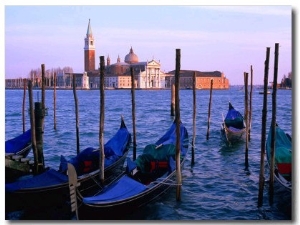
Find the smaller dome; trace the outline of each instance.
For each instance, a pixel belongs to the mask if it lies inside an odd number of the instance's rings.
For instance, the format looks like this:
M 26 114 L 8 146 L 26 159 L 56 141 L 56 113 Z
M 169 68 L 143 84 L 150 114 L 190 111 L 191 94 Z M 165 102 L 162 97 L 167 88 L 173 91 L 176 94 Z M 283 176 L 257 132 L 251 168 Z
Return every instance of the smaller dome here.
M 136 63 L 139 61 L 138 58 L 138 57 L 133 51 L 132 46 L 128 55 L 127 53 L 126 57 L 125 55 L 125 59 L 124 61 L 129 64 Z

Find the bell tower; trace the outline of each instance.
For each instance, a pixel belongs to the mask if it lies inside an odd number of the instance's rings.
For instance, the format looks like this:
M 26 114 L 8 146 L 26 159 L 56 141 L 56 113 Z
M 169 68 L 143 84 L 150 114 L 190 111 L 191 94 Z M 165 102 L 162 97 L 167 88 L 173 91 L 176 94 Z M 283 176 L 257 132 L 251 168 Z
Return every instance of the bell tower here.
M 84 40 L 85 41 L 84 50 L 84 70 L 85 72 L 94 71 L 95 69 L 95 47 L 94 38 L 92 32 L 90 22 L 90 18 L 89 21 L 86 36 Z

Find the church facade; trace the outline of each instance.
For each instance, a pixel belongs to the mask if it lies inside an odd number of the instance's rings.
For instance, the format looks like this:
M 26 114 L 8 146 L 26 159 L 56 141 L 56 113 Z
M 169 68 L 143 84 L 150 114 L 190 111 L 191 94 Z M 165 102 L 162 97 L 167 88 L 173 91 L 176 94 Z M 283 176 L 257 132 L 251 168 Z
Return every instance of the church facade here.
M 113 64 L 110 64 L 110 57 L 107 58 L 107 65 L 105 71 L 105 87 L 110 88 L 131 88 L 131 67 L 134 78 L 134 82 L 135 88 L 139 88 L 143 89 L 148 88 L 165 88 L 165 76 L 167 75 L 160 70 L 160 63 L 154 59 L 150 61 L 143 62 L 139 62 L 138 57 L 134 52 L 132 46 L 130 50 L 125 57 L 124 62 L 121 62 L 120 57 L 118 57 L 117 62 Z

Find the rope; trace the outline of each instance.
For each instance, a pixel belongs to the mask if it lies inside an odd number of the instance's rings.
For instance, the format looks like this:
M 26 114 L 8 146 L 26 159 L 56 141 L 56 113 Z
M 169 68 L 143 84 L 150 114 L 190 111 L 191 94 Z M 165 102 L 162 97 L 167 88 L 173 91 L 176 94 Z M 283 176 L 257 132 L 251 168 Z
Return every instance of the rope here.
M 153 181 L 152 184 L 163 184 L 171 186 L 182 186 L 182 184 L 178 184 L 174 182 L 165 182 Z
M 190 143 L 189 146 L 189 147 L 193 147 L 194 149 L 195 150 L 200 149 L 196 147 L 195 142 L 194 144 Z
M 159 178 L 155 181 L 151 182 L 153 184 L 164 184 L 172 186 L 182 186 L 182 184 L 180 184 L 174 183 L 176 182 L 171 179 L 166 179 L 167 182 L 163 182 L 159 181 L 165 179 L 163 178 Z
M 92 180 L 96 183 L 98 187 L 103 188 L 100 183 L 96 180 L 94 176 L 92 176 Z

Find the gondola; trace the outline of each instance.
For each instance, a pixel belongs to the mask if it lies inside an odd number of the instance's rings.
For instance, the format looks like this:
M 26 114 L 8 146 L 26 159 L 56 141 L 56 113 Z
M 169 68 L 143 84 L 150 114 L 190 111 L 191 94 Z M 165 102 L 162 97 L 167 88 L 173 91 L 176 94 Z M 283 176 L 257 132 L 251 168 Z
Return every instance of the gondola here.
M 31 132 L 31 128 L 16 137 L 13 138 L 5 141 L 5 181 L 12 181 L 18 178 L 19 177 L 30 173 L 31 165 L 30 167 L 29 161 L 30 161 L 27 157 L 32 148 Z
M 226 140 L 229 144 L 232 144 L 241 140 L 245 137 L 246 129 L 244 118 L 239 111 L 235 110 L 230 101 L 229 103 L 229 107 L 225 120 L 223 116 L 223 121 L 221 125 L 221 131 L 224 136 L 225 136 Z
M 27 157 L 32 147 L 31 138 L 31 129 L 29 129 L 16 137 L 5 141 L 5 152 L 6 156 L 17 155 L 24 157 Z
M 274 174 L 275 179 L 283 186 L 286 190 L 291 192 L 292 188 L 292 140 L 289 134 L 285 133 L 276 123 L 275 132 L 275 146 L 274 153 L 275 155 Z M 272 127 L 271 125 L 268 135 L 266 145 L 266 155 L 268 164 L 270 165 L 271 155 Z
M 81 184 L 76 179 L 76 172 L 71 164 L 68 164 L 69 176 L 69 184 L 71 195 L 71 199 L 73 199 L 73 206 L 79 206 L 72 208 L 72 212 L 76 212 L 78 220 L 97 220 L 101 219 L 108 220 L 116 220 L 123 219 L 126 215 L 130 214 L 139 208 L 158 198 L 169 190 L 172 186 L 175 187 L 176 169 L 175 155 L 176 149 L 176 123 L 174 122 L 166 133 L 154 144 L 150 144 L 145 147 L 142 154 L 138 156 L 134 162 L 127 157 L 127 163 L 126 172 L 120 178 L 108 185 L 96 195 L 90 196 L 84 196 L 76 187 Z M 181 122 L 180 124 L 180 144 L 181 168 L 187 156 L 188 146 L 188 132 Z
M 89 193 L 93 188 L 98 187 L 100 182 L 99 169 L 99 149 L 89 147 L 82 151 L 76 156 L 67 161 L 62 155 L 61 158 L 61 162 L 58 170 L 50 168 L 38 175 L 23 177 L 15 182 L 5 184 L 5 200 L 6 212 L 14 211 L 20 209 L 28 209 L 50 207 L 54 205 L 62 205 L 69 200 L 69 194 L 67 168 L 67 164 L 70 163 L 75 166 L 78 176 L 77 177 L 81 184 L 80 190 L 85 193 Z M 122 117 L 120 127 L 114 136 L 104 145 L 105 153 L 105 182 L 107 182 L 114 177 L 116 173 L 121 173 L 123 169 L 125 160 L 129 150 L 131 142 L 131 136 Z

